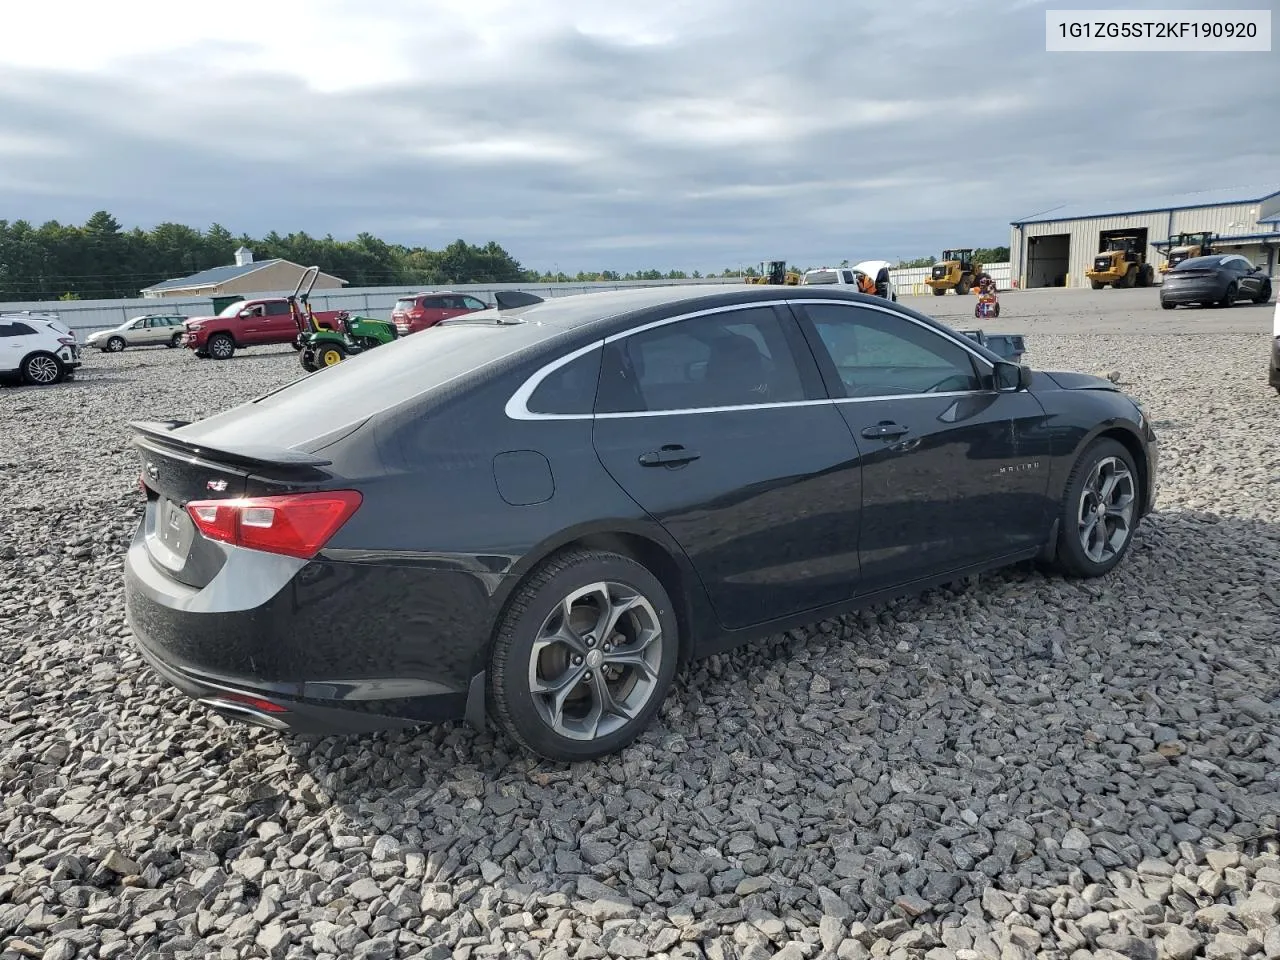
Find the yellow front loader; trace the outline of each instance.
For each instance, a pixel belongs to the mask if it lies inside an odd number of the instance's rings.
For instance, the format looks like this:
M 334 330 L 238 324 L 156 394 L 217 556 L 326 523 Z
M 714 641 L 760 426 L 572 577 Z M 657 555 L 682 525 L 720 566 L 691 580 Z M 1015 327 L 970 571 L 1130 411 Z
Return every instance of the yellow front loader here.
M 764 285 L 800 285 L 801 277 L 799 273 L 787 270 L 786 262 L 781 260 L 763 261 L 761 265 L 761 276 L 748 276 L 744 278 L 746 283 Z

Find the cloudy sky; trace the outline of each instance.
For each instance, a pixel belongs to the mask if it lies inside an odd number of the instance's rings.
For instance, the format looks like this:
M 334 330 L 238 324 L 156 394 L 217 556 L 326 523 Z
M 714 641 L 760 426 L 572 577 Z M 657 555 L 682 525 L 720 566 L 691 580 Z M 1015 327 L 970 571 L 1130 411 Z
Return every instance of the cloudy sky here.
M 80 222 L 103 207 L 129 226 L 170 220 L 260 235 L 272 229 L 349 237 L 364 229 L 390 240 L 438 248 L 454 238 L 501 243 L 528 267 L 561 270 L 663 268 L 715 270 L 781 256 L 800 264 L 937 254 L 943 246 L 1007 244 L 1008 220 L 1059 204 L 1280 180 L 1280 54 L 1046 54 L 1043 3 L 906 0 L 885 4 L 742 0 L 541 0 L 121 0 L 113 4 L 40 0 L 7 8 L 0 52 L 0 218 Z

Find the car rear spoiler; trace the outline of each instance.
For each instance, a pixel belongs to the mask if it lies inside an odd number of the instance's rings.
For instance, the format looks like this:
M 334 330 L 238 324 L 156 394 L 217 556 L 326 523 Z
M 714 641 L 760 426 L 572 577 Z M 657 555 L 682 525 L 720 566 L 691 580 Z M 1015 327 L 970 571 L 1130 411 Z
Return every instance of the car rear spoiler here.
M 190 422 L 180 420 L 162 421 L 131 421 L 127 425 L 140 439 L 181 454 L 199 456 L 224 464 L 254 469 L 269 468 L 316 468 L 332 464 L 332 460 L 298 450 L 260 445 L 244 445 L 234 449 L 205 445 L 173 436 L 172 431 Z

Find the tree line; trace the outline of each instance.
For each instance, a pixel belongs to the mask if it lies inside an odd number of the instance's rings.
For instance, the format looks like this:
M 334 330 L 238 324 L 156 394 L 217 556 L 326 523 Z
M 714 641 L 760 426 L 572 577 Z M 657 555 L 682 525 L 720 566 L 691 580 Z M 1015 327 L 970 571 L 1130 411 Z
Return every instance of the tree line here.
M 274 231 L 260 238 L 234 234 L 218 223 L 204 230 L 166 221 L 149 230 L 136 227 L 126 231 L 111 213 L 99 210 L 82 227 L 50 221 L 38 227 L 24 220 L 0 220 L 0 302 L 20 301 L 133 298 L 149 285 L 234 263 L 234 251 L 242 245 L 253 252 L 255 261 L 280 258 L 304 265 L 317 265 L 321 271 L 345 279 L 350 287 L 395 286 L 433 287 L 466 283 L 592 282 L 626 280 L 665 280 L 756 276 L 757 268 L 725 268 L 721 273 L 677 270 L 546 272 L 527 269 L 501 245 L 492 241 L 480 246 L 458 239 L 439 250 L 388 243 L 364 231 L 353 240 L 339 240 L 329 235 L 319 238 L 298 231 L 283 236 Z M 1003 251 L 977 251 L 977 255 L 991 254 L 987 262 L 1008 258 L 1007 247 Z M 899 266 L 932 264 L 929 258 Z

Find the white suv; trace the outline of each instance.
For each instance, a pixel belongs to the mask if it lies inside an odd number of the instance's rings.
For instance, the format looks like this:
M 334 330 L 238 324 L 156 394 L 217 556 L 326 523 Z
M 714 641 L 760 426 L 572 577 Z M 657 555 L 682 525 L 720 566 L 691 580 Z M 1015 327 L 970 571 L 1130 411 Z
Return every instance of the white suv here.
M 24 314 L 0 314 L 0 378 L 17 376 L 27 383 L 35 385 L 47 385 L 73 378 L 75 369 L 80 366 L 79 349 L 74 333 L 60 321 L 55 318 Z

